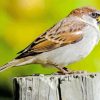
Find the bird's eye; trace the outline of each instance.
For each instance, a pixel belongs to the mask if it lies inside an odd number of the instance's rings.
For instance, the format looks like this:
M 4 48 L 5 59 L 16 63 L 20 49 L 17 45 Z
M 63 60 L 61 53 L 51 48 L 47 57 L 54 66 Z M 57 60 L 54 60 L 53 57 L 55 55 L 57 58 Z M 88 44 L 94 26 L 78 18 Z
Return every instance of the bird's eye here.
M 98 14 L 97 13 L 93 13 L 92 12 L 91 17 L 96 18 L 97 18 Z

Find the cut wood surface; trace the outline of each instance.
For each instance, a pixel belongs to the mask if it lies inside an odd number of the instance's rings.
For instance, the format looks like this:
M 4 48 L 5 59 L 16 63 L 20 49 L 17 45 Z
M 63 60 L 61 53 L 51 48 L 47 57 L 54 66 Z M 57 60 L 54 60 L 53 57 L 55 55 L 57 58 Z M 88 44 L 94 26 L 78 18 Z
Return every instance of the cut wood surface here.
M 89 73 L 85 74 L 80 74 L 62 75 L 35 75 L 31 76 L 21 77 L 14 78 L 14 100 L 100 100 L 100 73 Z

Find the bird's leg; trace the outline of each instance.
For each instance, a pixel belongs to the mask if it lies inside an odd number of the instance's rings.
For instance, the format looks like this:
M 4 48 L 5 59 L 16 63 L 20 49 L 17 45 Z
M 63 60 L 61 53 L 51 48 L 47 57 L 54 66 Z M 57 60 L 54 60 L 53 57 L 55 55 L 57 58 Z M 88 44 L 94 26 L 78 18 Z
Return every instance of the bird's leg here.
M 61 67 L 57 66 L 55 67 L 61 71 L 56 72 L 59 74 L 72 74 L 73 71 L 70 70 L 64 67 Z
M 76 72 L 65 67 L 62 68 L 66 71 L 67 71 L 67 74 L 74 74 Z

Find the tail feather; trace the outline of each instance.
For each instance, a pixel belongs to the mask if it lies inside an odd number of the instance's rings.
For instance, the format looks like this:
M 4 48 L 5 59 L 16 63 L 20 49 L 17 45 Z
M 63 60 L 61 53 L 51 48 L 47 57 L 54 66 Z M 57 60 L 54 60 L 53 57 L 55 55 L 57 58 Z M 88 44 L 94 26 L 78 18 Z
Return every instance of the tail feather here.
M 19 66 L 29 64 L 34 62 L 35 60 L 35 58 L 34 58 L 30 56 L 30 57 L 18 59 L 15 59 L 0 67 L 0 72 L 1 72 L 7 69 L 15 66 Z
M 0 72 L 4 71 L 5 70 L 14 66 L 17 64 L 18 64 L 19 60 L 13 60 L 0 67 Z

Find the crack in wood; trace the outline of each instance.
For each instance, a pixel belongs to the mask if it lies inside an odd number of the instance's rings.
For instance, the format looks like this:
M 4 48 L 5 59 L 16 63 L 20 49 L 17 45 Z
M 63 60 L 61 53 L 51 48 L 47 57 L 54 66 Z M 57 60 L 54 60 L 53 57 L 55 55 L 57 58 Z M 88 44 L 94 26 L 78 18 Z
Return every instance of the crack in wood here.
M 60 88 L 61 82 L 60 78 L 58 78 L 58 88 L 59 100 L 62 100 L 61 91 L 61 86 Z

